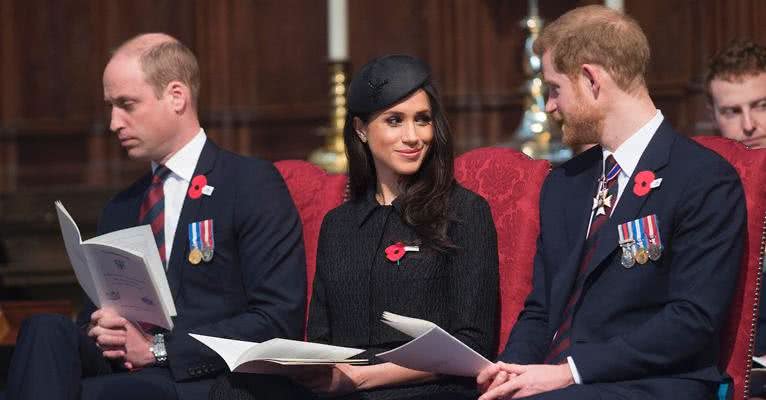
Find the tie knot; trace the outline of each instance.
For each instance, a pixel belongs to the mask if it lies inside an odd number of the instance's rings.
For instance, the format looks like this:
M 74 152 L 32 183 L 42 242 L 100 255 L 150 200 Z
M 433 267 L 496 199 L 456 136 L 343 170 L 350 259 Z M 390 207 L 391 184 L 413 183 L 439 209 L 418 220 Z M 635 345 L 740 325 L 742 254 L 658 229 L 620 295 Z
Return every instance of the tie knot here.
M 165 166 L 160 164 L 161 165 L 158 165 L 153 174 L 152 180 L 152 184 L 156 184 L 163 183 L 170 173 L 170 169 Z
M 610 154 L 606 159 L 604 163 L 604 175 L 607 182 L 612 180 L 617 177 L 621 170 L 620 166 L 616 161 L 613 155 Z

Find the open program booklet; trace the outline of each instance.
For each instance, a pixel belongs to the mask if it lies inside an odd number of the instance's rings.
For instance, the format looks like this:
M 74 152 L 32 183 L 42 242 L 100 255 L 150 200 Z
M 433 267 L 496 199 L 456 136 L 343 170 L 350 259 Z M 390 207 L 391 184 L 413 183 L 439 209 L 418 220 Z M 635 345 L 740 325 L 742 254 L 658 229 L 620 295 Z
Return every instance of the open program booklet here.
M 61 202 L 56 201 L 55 205 L 67 253 L 79 283 L 92 302 L 99 308 L 110 308 L 130 321 L 148 323 L 170 330 L 174 327 L 171 317 L 176 316 L 176 311 L 163 266 L 150 226 L 144 225 L 121 230 L 102 235 L 83 242 L 78 227 Z
M 231 371 L 238 372 L 269 374 L 289 374 L 290 370 L 298 366 L 312 366 L 331 365 L 339 363 L 358 364 L 368 364 L 368 359 L 348 359 L 361 353 L 363 349 L 350 348 L 277 338 L 259 343 L 220 338 L 196 334 L 189 335 L 206 345 L 222 357 Z
M 407 368 L 443 374 L 471 377 L 477 376 L 481 370 L 493 363 L 430 321 L 403 316 L 388 312 L 383 312 L 382 322 L 415 339 L 397 348 L 376 355 L 382 359 Z

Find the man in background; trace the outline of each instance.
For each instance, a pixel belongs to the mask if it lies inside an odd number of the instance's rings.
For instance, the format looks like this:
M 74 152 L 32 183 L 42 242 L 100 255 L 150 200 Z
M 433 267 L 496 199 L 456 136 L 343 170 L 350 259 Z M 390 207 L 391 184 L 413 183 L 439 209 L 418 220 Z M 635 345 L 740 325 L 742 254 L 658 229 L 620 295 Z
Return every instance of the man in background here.
M 747 41 L 738 41 L 730 44 L 710 60 L 706 76 L 706 94 L 718 128 L 723 136 L 741 142 L 750 148 L 766 148 L 766 47 Z M 754 355 L 759 356 L 766 355 L 766 295 L 761 291 Z M 750 394 L 756 396 L 766 396 L 766 375 L 759 373 L 752 374 Z M 765 277 L 762 270 L 762 282 Z
M 750 148 L 766 148 L 766 48 L 751 42 L 734 42 L 713 57 L 709 63 L 706 78 L 706 91 L 708 100 L 713 112 L 715 120 L 722 136 L 739 141 Z M 766 348 L 760 347 L 759 355 L 766 352 Z M 760 346 L 766 346 L 762 341 Z

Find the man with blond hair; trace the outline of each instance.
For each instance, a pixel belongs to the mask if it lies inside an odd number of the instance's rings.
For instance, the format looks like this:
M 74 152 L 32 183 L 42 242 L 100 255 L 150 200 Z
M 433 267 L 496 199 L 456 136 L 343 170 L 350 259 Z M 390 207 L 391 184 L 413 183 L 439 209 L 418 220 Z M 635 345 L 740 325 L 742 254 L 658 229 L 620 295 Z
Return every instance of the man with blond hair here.
M 111 112 L 110 127 L 130 158 L 150 162 L 152 171 L 107 203 L 97 227 L 100 235 L 137 225 L 150 224 L 178 314 L 170 332 L 126 320 L 112 309 L 97 309 L 88 299 L 76 325 L 64 316 L 40 315 L 24 322 L 10 366 L 8 399 L 206 399 L 214 378 L 228 369 L 221 357 L 191 337 L 189 333 L 260 342 L 276 337 L 299 339 L 303 336 L 306 287 L 305 262 L 300 221 L 283 180 L 271 163 L 233 154 L 217 147 L 201 129 L 197 114 L 200 79 L 196 56 L 185 46 L 166 34 L 144 34 L 130 40 L 115 51 L 103 73 L 104 99 Z
M 562 123 L 563 137 L 568 144 L 599 144 L 550 172 L 540 194 L 540 232 L 534 264 L 533 287 L 497 363 L 483 370 L 477 378 L 482 400 L 503 398 L 560 399 L 711 399 L 723 377 L 718 367 L 720 333 L 735 287 L 743 248 L 742 241 L 746 217 L 742 186 L 735 170 L 722 158 L 674 131 L 653 103 L 647 89 L 645 77 L 650 55 L 647 39 L 638 24 L 628 16 L 602 6 L 588 6 L 569 11 L 544 29 L 534 48 L 542 57 L 544 79 L 550 91 L 545 110 Z

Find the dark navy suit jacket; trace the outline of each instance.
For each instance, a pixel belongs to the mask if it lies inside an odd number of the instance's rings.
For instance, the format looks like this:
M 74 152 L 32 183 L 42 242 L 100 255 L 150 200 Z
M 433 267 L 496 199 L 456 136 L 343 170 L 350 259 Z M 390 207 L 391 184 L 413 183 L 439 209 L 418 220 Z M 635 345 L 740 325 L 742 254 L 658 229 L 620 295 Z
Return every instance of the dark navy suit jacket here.
M 652 377 L 672 377 L 718 382 L 722 377 L 717 365 L 719 358 L 719 335 L 736 285 L 742 253 L 746 214 L 744 193 L 737 172 L 723 158 L 675 132 L 667 122 L 663 122 L 644 152 L 610 219 L 600 230 L 595 254 L 587 268 L 584 292 L 574 310 L 570 353 L 584 383 L 627 381 Z M 542 189 L 540 203 L 541 232 L 534 264 L 533 288 L 499 360 L 523 364 L 543 363 L 554 333 L 559 326 L 577 274 L 597 181 L 602 171 L 602 148 L 596 146 L 552 171 Z M 660 259 L 626 269 L 621 264 L 617 225 L 651 214 L 656 214 L 664 250 Z M 634 175 L 645 170 L 653 171 L 657 178 L 662 178 L 661 186 L 642 197 L 633 193 Z
M 306 293 L 305 257 L 300 219 L 282 177 L 270 162 L 237 155 L 221 149 L 208 138 L 199 159 L 194 175 L 206 175 L 208 185 L 215 187 L 212 195 L 192 199 L 187 194 L 182 208 L 167 269 L 167 277 L 178 314 L 174 319 L 174 329 L 166 337 L 169 367 L 176 382 L 210 378 L 227 368 L 221 357 L 187 334 L 192 333 L 252 341 L 264 341 L 275 337 L 302 339 L 305 315 Z M 139 208 L 151 178 L 147 175 L 111 200 L 103 211 L 98 230 L 102 234 L 137 225 Z M 193 265 L 187 260 L 189 252 L 188 224 L 213 218 L 215 251 L 212 261 Z M 94 307 L 89 301 L 79 318 L 80 323 L 87 322 Z

